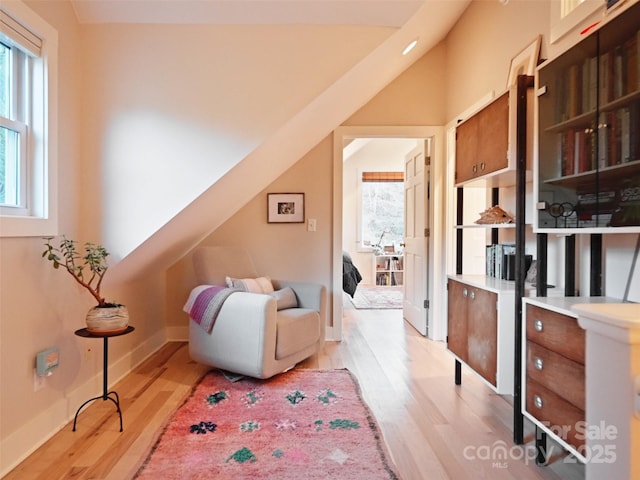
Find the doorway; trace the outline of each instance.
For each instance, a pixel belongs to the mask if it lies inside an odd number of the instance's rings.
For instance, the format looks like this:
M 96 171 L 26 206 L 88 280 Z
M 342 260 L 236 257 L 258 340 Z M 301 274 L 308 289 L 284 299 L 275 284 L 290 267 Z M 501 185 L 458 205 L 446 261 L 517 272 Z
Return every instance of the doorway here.
M 416 144 L 417 140 L 436 139 L 433 157 L 441 160 L 443 151 L 442 138 L 442 129 L 438 127 L 341 127 L 334 132 L 334 232 L 333 236 L 334 250 L 334 293 L 332 301 L 333 324 L 328 329 L 331 339 L 340 340 L 342 335 L 342 323 L 343 303 L 341 279 L 342 281 L 342 250 L 355 251 L 354 263 L 364 270 L 364 277 L 370 283 L 375 283 L 375 266 L 371 248 L 366 249 L 359 232 L 357 223 L 349 222 L 349 217 L 353 218 L 353 212 L 349 216 L 345 211 L 345 205 L 351 204 L 351 209 L 357 212 L 357 188 L 344 190 L 344 184 L 350 181 L 352 185 L 356 184 L 357 173 L 353 173 L 345 164 L 345 145 L 353 145 L 350 149 L 361 150 L 368 145 L 374 145 L 383 139 L 397 146 L 403 143 L 407 146 L 399 157 L 398 169 L 405 172 L 405 154 Z M 432 316 L 439 309 L 440 301 L 427 302 L 425 298 L 432 298 L 434 293 L 442 295 L 431 281 L 424 281 L 430 291 L 420 292 L 424 299 L 419 302 L 424 306 L 423 316 Z M 429 268 L 422 270 L 431 278 L 435 272 L 444 272 L 444 256 L 436 254 L 435 263 L 430 263 Z M 442 328 L 439 320 L 434 322 L 429 334 L 429 338 L 438 338 Z M 437 223 L 436 228 L 428 228 L 433 232 L 441 230 L 440 225 L 442 215 L 430 215 L 429 221 L 433 224 Z M 395 248 L 393 243 L 385 245 L 384 236 L 381 247 Z M 405 287 L 412 282 L 405 277 L 403 281 Z M 443 252 L 442 248 L 434 248 L 431 252 Z M 438 187 L 433 193 L 442 194 Z
M 404 241 L 405 219 L 404 184 L 405 154 L 415 146 L 417 140 L 406 138 L 360 138 L 346 139 L 343 151 L 343 197 L 342 248 L 349 255 L 362 277 L 353 295 L 343 294 L 343 308 L 367 309 L 402 309 L 404 294 Z

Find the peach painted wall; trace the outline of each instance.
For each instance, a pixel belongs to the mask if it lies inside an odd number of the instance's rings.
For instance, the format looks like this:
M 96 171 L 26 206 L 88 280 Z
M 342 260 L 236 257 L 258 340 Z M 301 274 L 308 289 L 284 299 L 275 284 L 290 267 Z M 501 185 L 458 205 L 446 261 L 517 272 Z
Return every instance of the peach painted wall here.
M 209 236 L 202 244 L 220 245 L 238 244 L 250 249 L 259 272 L 278 278 L 314 281 L 326 285 L 330 295 L 342 296 L 342 292 L 332 292 L 332 256 L 333 140 L 331 136 L 325 139 L 266 189 L 260 193 L 229 220 Z M 440 45 L 415 63 L 359 111 L 355 116 L 355 121 L 370 125 L 436 125 L 443 121 L 444 98 L 436 87 L 443 87 L 444 47 Z M 196 284 L 191 265 L 191 253 L 187 255 L 168 270 L 167 324 L 174 338 L 185 338 L 189 318 L 181 309 L 189 292 Z M 305 192 L 306 218 L 317 218 L 317 232 L 308 232 L 303 224 L 281 225 L 266 224 L 266 192 Z M 412 99 L 411 105 L 407 107 L 406 98 Z M 354 124 L 353 116 L 347 123 Z M 328 324 L 333 325 L 333 319 L 329 318 Z M 435 88 L 424 88 L 430 84 Z

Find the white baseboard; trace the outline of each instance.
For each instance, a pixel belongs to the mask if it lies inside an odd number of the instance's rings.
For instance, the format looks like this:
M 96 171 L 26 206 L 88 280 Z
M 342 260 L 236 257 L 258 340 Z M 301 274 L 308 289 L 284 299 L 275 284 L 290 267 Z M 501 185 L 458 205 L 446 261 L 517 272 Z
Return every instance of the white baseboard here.
M 102 372 L 100 371 L 58 401 L 53 403 L 17 430 L 1 440 L 0 447 L 2 454 L 0 469 L 0 478 L 2 478 L 69 423 L 73 418 L 78 407 L 88 399 L 102 394 Z M 161 330 L 129 352 L 109 365 L 109 387 L 115 384 L 160 348 L 167 343 L 167 332 Z
M 189 333 L 188 326 L 182 326 L 180 327 L 167 327 L 166 330 L 167 337 L 167 341 L 188 341 L 189 337 Z

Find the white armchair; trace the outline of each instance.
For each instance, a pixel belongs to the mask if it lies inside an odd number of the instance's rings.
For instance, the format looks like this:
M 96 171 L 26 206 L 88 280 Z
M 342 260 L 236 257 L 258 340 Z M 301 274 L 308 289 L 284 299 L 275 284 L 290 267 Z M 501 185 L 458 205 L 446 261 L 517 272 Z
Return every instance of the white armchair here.
M 298 282 L 277 281 L 272 279 L 274 289 L 279 290 L 289 286 L 295 292 L 297 307 L 278 310 L 276 299 L 273 295 L 244 292 L 236 292 L 227 297 L 219 311 L 210 333 L 192 320 L 189 321 L 189 353 L 195 361 L 225 370 L 257 378 L 265 379 L 289 369 L 301 361 L 318 352 L 324 343 L 326 315 L 326 290 L 323 285 Z M 254 278 L 258 276 L 250 256 L 246 250 L 238 247 L 200 247 L 194 252 L 193 259 L 197 282 L 201 285 L 225 285 L 226 277 L 239 278 Z

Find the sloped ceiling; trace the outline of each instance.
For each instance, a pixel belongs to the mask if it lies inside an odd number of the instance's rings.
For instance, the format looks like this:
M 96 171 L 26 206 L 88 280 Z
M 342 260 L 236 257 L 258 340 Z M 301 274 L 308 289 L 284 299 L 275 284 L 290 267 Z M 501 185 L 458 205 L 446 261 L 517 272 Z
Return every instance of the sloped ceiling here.
M 422 0 L 116 0 L 74 0 L 73 5 L 80 23 L 179 23 L 240 25 L 281 24 L 311 25 L 315 24 L 336 25 L 368 25 L 400 27 L 413 15 L 422 4 Z
M 149 272 L 165 270 L 232 216 L 257 193 L 271 183 L 413 63 L 443 39 L 469 4 L 470 0 L 279 0 L 72 0 L 80 23 L 267 24 L 314 24 L 391 26 L 397 30 L 296 114 L 285 122 L 248 155 L 220 179 L 151 235 L 139 244 L 111 247 L 112 258 L 118 262 L 113 266 L 109 283 L 128 281 Z M 237 205 L 236 211 L 226 208 L 213 211 L 208 207 L 223 197 L 226 205 Z M 402 56 L 403 49 L 415 38 L 419 43 L 409 55 Z M 207 211 L 207 224 L 201 221 L 202 211 Z

